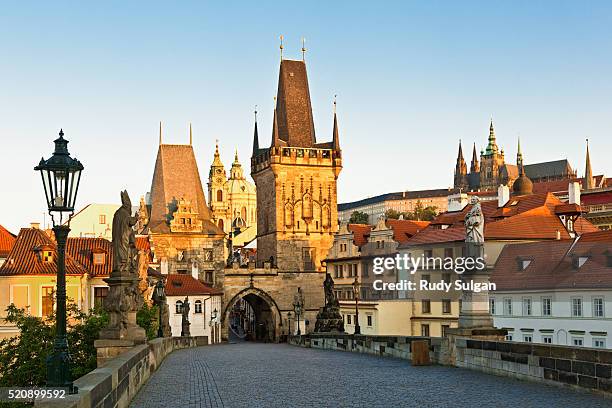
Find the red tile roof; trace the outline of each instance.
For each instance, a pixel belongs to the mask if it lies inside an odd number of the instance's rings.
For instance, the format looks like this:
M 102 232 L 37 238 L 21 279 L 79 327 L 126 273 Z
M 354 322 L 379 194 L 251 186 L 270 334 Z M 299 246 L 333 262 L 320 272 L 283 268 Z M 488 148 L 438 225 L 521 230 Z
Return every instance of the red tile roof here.
M 15 243 L 16 237 L 1 225 L 0 226 L 0 256 L 3 257 L 7 256 L 10 251 Z
M 506 245 L 498 258 L 491 277 L 491 282 L 495 283 L 498 290 L 572 289 L 583 288 L 612 288 L 612 267 L 609 262 L 608 257 L 612 255 L 612 231 L 599 231 L 592 233 L 587 233 L 581 236 L 576 240 L 558 240 Z M 581 267 L 577 267 L 576 260 L 581 257 L 588 258 Z M 523 261 L 531 261 L 526 269 L 522 268 Z
M 57 257 L 56 244 L 44 231 L 34 228 L 23 228 L 19 233 L 14 245 L 5 262 L 0 268 L 0 276 L 11 275 L 31 275 L 35 274 L 46 275 L 56 275 L 57 271 Z M 79 275 L 87 272 L 85 268 L 73 259 L 68 252 L 66 255 L 66 273 L 72 275 Z M 41 252 L 42 249 L 53 251 L 53 261 L 47 262 L 42 261 Z
M 387 219 L 386 222 L 387 226 L 393 230 L 393 238 L 395 242 L 402 243 L 407 241 L 407 240 L 418 232 L 424 229 L 429 225 L 428 221 L 400 220 L 396 219 Z
M 371 225 L 365 224 L 348 224 L 347 229 L 353 233 L 353 242 L 357 247 L 361 247 L 367 243 L 372 227 Z
M 503 208 L 498 208 L 498 201 L 481 201 L 481 206 L 485 220 L 485 240 L 547 239 L 556 239 L 557 231 L 559 231 L 562 239 L 569 239 L 570 235 L 555 212 L 557 207 L 566 205 L 562 201 L 551 193 L 536 194 L 511 197 Z M 405 246 L 417 244 L 425 244 L 460 241 L 465 240 L 464 223 L 465 216 L 471 208 L 470 204 L 461 211 L 442 213 L 431 222 L 430 226 L 415 235 L 403 244 Z M 575 229 L 579 234 L 598 230 L 590 222 L 581 217 L 575 223 Z M 446 229 L 441 228 L 448 225 Z
M 170 274 L 166 276 L 165 291 L 167 296 L 182 296 L 205 295 L 223 295 L 222 291 L 213 288 L 204 284 L 190 275 L 178 274 Z
M 581 204 L 584 205 L 610 204 L 612 204 L 612 189 L 609 190 L 591 193 L 587 193 L 581 194 Z
M 100 238 L 68 238 L 67 245 L 67 252 L 93 276 L 107 276 L 111 274 L 113 258 L 112 251 L 112 243 L 106 239 Z M 94 264 L 93 259 L 93 253 L 104 253 L 104 264 Z

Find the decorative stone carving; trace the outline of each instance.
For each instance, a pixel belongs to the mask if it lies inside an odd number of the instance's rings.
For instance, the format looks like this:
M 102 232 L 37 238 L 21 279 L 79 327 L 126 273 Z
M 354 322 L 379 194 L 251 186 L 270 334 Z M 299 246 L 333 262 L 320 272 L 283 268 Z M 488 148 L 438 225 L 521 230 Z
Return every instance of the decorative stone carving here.
M 334 292 L 334 282 L 330 274 L 326 272 L 326 277 L 324 283 L 325 306 L 319 309 L 316 320 L 314 332 L 344 332 L 344 326 L 339 303 Z

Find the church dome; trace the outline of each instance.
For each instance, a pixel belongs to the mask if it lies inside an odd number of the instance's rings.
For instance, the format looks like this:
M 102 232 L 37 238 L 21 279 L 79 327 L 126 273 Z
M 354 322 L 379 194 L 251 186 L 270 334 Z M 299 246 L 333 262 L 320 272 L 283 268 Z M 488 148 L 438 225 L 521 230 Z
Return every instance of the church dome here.
M 513 185 L 513 195 L 527 195 L 533 193 L 533 184 L 531 180 L 524 174 L 520 175 L 515 181 Z

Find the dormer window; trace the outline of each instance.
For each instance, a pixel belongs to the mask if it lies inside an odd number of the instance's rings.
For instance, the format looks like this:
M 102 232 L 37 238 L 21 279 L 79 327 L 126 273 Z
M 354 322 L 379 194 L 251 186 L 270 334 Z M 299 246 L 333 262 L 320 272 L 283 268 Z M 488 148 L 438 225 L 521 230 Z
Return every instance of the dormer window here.
M 52 263 L 53 261 L 53 251 L 47 250 L 43 250 L 41 254 L 42 262 L 47 263 Z
M 575 269 L 579 269 L 580 268 L 586 263 L 589 258 L 588 256 L 575 256 L 573 260 L 573 264 Z
M 93 253 L 93 264 L 96 265 L 104 265 L 105 263 L 105 253 L 103 252 L 95 252 L 97 253 Z
M 518 267 L 519 271 L 524 271 L 531 265 L 532 261 L 532 259 L 520 258 L 517 259 Z

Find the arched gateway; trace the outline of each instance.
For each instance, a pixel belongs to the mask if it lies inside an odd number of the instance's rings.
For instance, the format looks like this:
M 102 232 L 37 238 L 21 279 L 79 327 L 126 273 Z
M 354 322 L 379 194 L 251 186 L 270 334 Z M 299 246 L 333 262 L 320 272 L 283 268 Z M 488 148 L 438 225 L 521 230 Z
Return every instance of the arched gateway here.
M 229 338 L 230 331 L 233 331 L 235 335 L 242 336 L 249 340 L 268 342 L 276 341 L 281 334 L 280 329 L 282 326 L 281 314 L 278 306 L 272 297 L 262 290 L 254 287 L 249 287 L 234 295 L 232 299 L 227 303 L 223 311 L 222 318 L 222 325 L 223 333 Z

